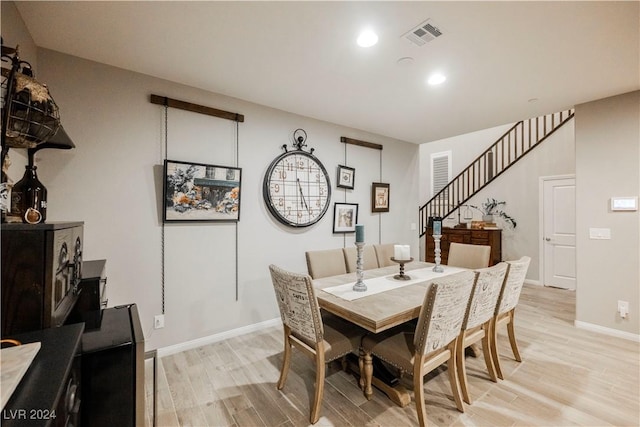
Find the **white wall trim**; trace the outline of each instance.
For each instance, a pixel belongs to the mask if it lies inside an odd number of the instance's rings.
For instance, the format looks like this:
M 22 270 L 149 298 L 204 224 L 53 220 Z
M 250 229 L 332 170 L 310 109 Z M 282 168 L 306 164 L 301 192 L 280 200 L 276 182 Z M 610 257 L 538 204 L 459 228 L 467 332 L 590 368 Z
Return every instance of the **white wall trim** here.
M 276 326 L 281 324 L 281 317 L 273 319 L 231 330 L 185 342 L 157 349 L 157 357 L 162 357 L 174 354 L 224 340 L 230 338 L 240 336 L 249 333 L 258 331 L 269 327 Z
M 527 284 L 537 286 L 542 286 L 542 282 L 538 280 L 525 279 L 524 283 Z
M 576 328 L 582 329 L 603 334 L 620 338 L 636 342 L 640 342 L 640 335 L 622 331 L 593 324 L 576 320 L 575 319 L 574 324 Z

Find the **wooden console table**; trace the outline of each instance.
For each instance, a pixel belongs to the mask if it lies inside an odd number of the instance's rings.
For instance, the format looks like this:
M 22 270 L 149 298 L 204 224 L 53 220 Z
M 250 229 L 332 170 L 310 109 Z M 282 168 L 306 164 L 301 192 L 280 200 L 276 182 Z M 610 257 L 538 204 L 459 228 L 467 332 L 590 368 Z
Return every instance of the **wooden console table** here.
M 440 244 L 441 248 L 441 263 L 447 265 L 449 247 L 451 242 L 479 245 L 484 245 L 491 246 L 491 252 L 489 265 L 492 266 L 502 261 L 501 240 L 501 229 L 494 230 L 482 229 L 472 229 L 442 228 L 442 236 Z M 429 227 L 426 234 L 425 257 L 425 262 L 435 262 L 434 256 L 435 244 L 432 236 L 433 230 Z

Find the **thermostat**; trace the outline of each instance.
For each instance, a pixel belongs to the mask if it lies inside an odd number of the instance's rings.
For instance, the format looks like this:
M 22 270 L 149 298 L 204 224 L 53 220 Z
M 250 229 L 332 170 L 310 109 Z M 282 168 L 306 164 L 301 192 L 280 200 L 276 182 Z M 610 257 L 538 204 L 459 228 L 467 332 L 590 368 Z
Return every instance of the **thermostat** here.
M 638 208 L 638 197 L 637 196 L 633 197 L 611 197 L 611 211 L 636 211 Z

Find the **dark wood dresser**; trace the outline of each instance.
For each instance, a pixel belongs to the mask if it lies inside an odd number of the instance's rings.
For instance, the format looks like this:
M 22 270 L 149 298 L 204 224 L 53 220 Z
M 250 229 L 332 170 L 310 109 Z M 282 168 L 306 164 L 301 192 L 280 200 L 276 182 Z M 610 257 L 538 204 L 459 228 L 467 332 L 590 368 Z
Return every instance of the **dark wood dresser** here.
M 502 230 L 470 229 L 443 228 L 440 244 L 441 248 L 441 263 L 447 265 L 449 247 L 451 242 L 479 245 L 484 245 L 491 246 L 490 266 L 494 265 L 502 261 L 501 240 L 501 234 Z M 425 255 L 426 262 L 435 262 L 435 245 L 433 237 L 433 230 L 428 227 L 426 236 Z
M 2 224 L 1 229 L 1 306 L 2 336 L 60 326 L 65 322 L 78 297 L 78 285 L 81 275 L 83 240 L 83 222 L 53 222 L 44 224 Z

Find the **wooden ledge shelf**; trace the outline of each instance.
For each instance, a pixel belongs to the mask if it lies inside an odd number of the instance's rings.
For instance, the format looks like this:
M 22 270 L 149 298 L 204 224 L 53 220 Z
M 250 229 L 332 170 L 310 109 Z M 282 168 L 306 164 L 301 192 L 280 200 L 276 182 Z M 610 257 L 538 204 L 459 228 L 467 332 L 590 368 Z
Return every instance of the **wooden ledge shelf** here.
M 207 115 L 239 122 L 244 122 L 244 115 L 214 108 L 200 105 L 153 94 L 150 97 L 150 102 L 154 104 L 166 106 L 183 110 Z
M 341 137 L 340 140 L 343 143 L 361 146 L 374 149 L 381 150 L 383 149 L 383 145 L 369 142 L 350 138 L 345 137 Z

